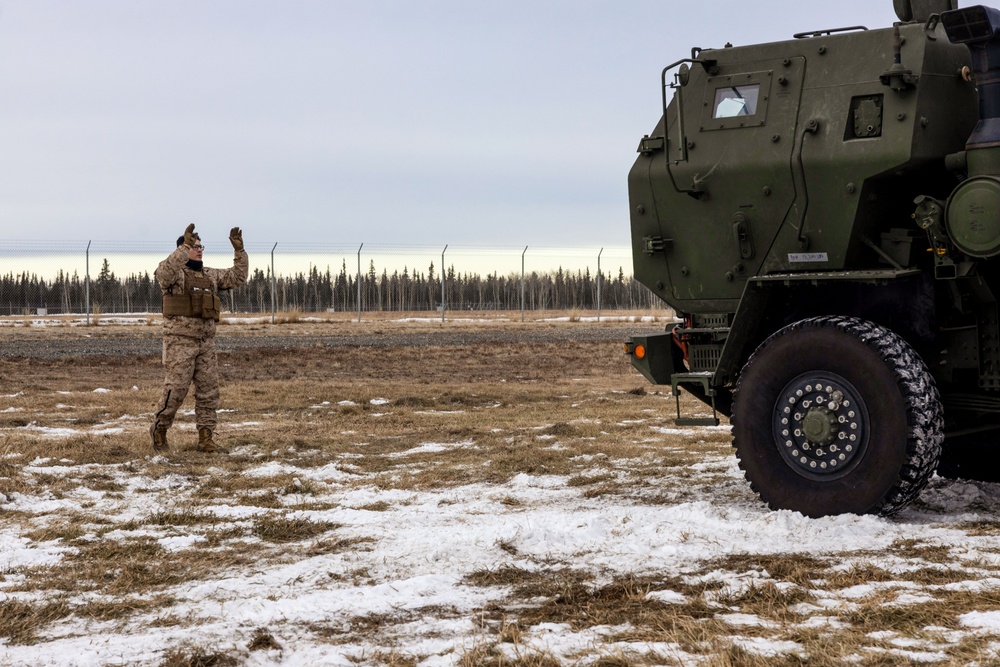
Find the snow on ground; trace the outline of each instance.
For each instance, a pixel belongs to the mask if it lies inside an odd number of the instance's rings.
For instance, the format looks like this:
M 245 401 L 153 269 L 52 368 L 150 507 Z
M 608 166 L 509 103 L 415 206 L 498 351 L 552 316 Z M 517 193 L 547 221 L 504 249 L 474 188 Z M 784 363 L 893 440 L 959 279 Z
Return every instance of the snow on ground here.
M 875 554 L 902 539 L 949 546 L 965 562 L 997 561 L 997 536 L 971 537 L 957 525 L 983 518 L 984 507 L 997 507 L 1000 485 L 934 480 L 916 507 L 893 519 L 852 515 L 810 519 L 789 511 L 769 512 L 745 489 L 734 459 L 719 454 L 690 469 L 689 485 L 701 474 L 730 480 L 728 493 L 669 504 L 643 505 L 611 496 L 588 498 L 563 477 L 521 474 L 501 485 L 480 484 L 433 490 L 388 489 L 361 484 L 347 464 L 310 468 L 271 462 L 244 470 L 246 476 L 294 475 L 296 482 L 320 489 L 309 500 L 331 508 L 292 510 L 288 517 L 339 525 L 337 535 L 363 547 L 229 571 L 216 578 L 184 582 L 165 591 L 177 601 L 165 610 L 129 617 L 125 622 L 70 618 L 47 625 L 36 644 L 0 646 L 0 665 L 48 665 L 159 664 L 166 649 L 190 643 L 243 654 L 248 665 L 353 665 L 369 656 L 402 649 L 424 666 L 454 665 L 482 636 L 474 621 L 477 612 L 510 592 L 503 587 L 471 586 L 464 579 L 472 573 L 508 565 L 532 571 L 557 562 L 610 579 L 618 575 L 697 574 L 702 563 L 729 554 Z M 157 513 L 187 510 L 198 481 L 173 473 L 153 479 L 130 471 L 131 465 L 88 466 L 87 473 L 98 467 L 128 489 L 125 493 L 76 492 L 57 497 L 38 487 L 37 493 L 0 495 L 0 513 L 17 512 L 41 524 L 54 513 L 81 511 L 120 523 Z M 43 594 L 14 592 L 24 568 L 52 565 L 73 549 L 56 542 L 31 543 L 16 527 L 0 531 L 0 601 L 45 602 Z M 523 645 L 568 660 L 599 643 L 605 651 L 652 651 L 683 660 L 679 646 L 648 643 L 602 644 L 612 627 L 577 632 L 562 624 L 540 624 L 524 634 Z M 391 615 L 402 620 L 365 639 L 338 644 L 318 641 L 309 627 L 343 624 L 366 615 Z M 875 591 L 877 582 L 843 590 L 813 606 L 807 624 L 837 626 L 829 613 Z M 180 526 L 144 528 L 165 548 L 179 552 L 198 547 L 199 538 L 183 534 Z M 764 656 L 797 653 L 796 643 L 750 637 L 736 640 L 745 649 Z M 961 620 L 964 632 L 1000 632 L 1000 611 L 966 613 Z M 24 472 L 67 477 L 85 472 L 70 461 L 33 460 Z M 198 509 L 232 522 L 245 521 L 264 509 L 217 504 Z M 283 649 L 247 653 L 249 637 L 259 628 L 268 628 Z M 714 572 L 730 591 L 745 588 L 766 574 Z M 416 443 L 400 456 L 441 452 L 469 443 L 448 444 Z M 754 615 L 732 614 L 719 617 L 735 629 L 767 623 Z M 914 661 L 936 661 L 941 655 L 924 647 L 898 647 Z M 667 605 L 685 601 L 683 593 L 667 590 L 650 594 Z M 975 584 L 985 591 L 1000 591 L 1000 578 L 985 577 Z M 192 624 L 158 622 L 169 616 L 195 620 Z M 910 602 L 919 602 L 921 591 L 912 589 Z

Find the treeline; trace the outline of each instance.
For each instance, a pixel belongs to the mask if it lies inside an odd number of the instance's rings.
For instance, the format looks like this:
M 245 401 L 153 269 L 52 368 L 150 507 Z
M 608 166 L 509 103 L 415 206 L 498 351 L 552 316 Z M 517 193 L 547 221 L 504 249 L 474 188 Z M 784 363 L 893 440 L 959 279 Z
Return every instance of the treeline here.
M 441 278 L 432 263 L 426 272 L 408 269 L 378 272 L 373 261 L 367 273 L 358 277 L 343 265 L 338 273 L 313 267 L 309 272 L 271 278 L 270 271 L 253 270 L 246 285 L 222 295 L 224 307 L 233 312 L 271 312 L 272 306 L 279 311 L 357 311 L 359 307 L 363 311 L 427 311 L 440 309 L 442 296 Z M 98 275 L 89 282 L 75 273 L 70 275 L 60 271 L 54 279 L 46 280 L 32 273 L 9 274 L 0 277 L 0 315 L 34 314 L 85 313 L 89 304 L 92 313 L 160 312 L 162 292 L 150 272 L 117 277 L 106 258 Z M 520 274 L 500 275 L 496 272 L 483 276 L 477 273 L 457 273 L 452 266 L 444 275 L 444 297 L 446 310 L 520 310 L 522 303 L 522 280 Z M 561 268 L 556 271 L 525 274 L 523 284 L 524 308 L 531 310 L 597 309 L 598 305 L 598 279 L 588 271 L 568 272 Z M 652 293 L 619 268 L 617 275 L 603 274 L 600 281 L 600 307 L 604 309 L 645 309 L 660 306 Z

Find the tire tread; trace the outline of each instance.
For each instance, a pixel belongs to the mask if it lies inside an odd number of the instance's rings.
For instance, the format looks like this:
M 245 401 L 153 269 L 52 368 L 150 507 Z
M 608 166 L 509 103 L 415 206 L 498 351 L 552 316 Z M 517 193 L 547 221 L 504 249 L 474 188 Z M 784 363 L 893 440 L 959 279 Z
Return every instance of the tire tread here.
M 907 455 L 896 481 L 872 512 L 882 516 L 890 516 L 900 511 L 919 495 L 936 469 L 940 459 L 943 440 L 943 410 L 937 386 L 926 365 L 913 348 L 901 337 L 885 327 L 866 320 L 844 316 L 822 316 L 802 320 L 789 325 L 773 334 L 758 347 L 748 360 L 745 367 L 750 366 L 766 347 L 778 338 L 808 327 L 818 328 L 831 327 L 853 336 L 867 345 L 881 357 L 895 377 L 907 407 Z M 733 422 L 735 426 L 742 379 L 742 373 L 733 392 L 734 410 Z M 748 479 L 753 490 L 767 502 L 766 497 L 752 480 Z M 746 478 L 746 472 L 737 447 L 737 458 Z M 734 427 L 733 447 L 737 446 Z

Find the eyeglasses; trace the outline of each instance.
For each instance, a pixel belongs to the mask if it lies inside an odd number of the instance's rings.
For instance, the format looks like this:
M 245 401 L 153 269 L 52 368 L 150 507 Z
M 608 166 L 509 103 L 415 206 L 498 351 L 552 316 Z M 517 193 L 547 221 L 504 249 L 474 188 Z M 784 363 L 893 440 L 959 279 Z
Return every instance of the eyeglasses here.
M 197 245 L 193 245 L 192 248 L 194 250 L 204 250 L 205 246 L 201 244 L 195 244 Z

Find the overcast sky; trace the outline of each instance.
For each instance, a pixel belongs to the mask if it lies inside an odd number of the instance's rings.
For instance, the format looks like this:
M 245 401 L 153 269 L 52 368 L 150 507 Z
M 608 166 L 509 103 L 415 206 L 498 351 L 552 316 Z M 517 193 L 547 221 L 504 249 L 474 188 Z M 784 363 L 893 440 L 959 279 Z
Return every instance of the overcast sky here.
M 662 66 L 689 55 L 692 46 L 709 47 L 785 39 L 800 31 L 856 25 L 883 27 L 895 20 L 891 0 L 842 0 L 835 2 L 620 0 L 616 2 L 477 0 L 142 0 L 14 0 L 0 4 L 0 239 L 173 240 L 190 221 L 208 236 L 221 238 L 232 225 L 242 226 L 248 241 L 265 242 L 595 246 L 628 244 L 627 176 L 639 138 L 651 130 L 659 115 L 659 79 Z

